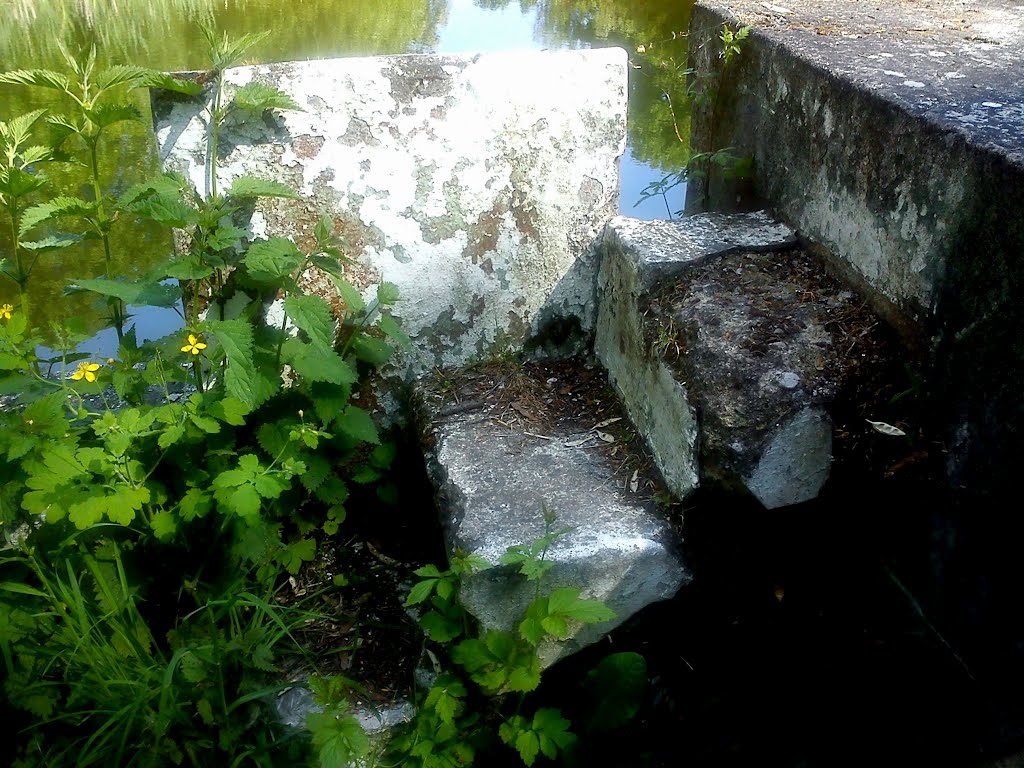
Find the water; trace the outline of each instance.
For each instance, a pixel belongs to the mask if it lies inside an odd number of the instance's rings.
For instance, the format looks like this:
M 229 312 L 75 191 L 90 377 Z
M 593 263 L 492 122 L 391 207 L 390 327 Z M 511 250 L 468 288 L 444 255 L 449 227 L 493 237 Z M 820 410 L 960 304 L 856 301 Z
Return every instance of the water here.
M 621 162 L 621 213 L 640 218 L 667 218 L 682 208 L 686 188 L 677 186 L 667 198 L 642 196 L 645 186 L 686 165 L 688 125 L 680 107 L 685 101 L 686 31 L 691 3 L 668 0 L 324 0 L 44 0 L 14 0 L 0 6 L 0 68 L 63 67 L 57 41 L 76 51 L 96 44 L 102 64 L 131 62 L 162 70 L 192 70 L 206 68 L 206 46 L 197 26 L 203 20 L 234 36 L 271 29 L 272 34 L 251 50 L 250 63 L 344 56 L 431 52 L 456 53 L 519 49 L 547 49 L 622 46 L 630 53 L 628 148 Z M 49 321 L 77 320 L 87 334 L 96 334 L 84 348 L 101 358 L 116 354 L 116 336 L 104 326 L 103 312 L 88 295 L 61 296 L 68 278 L 97 276 L 103 272 L 102 251 L 95 242 L 42 257 L 29 289 L 33 307 L 47 308 Z M 156 170 L 153 141 L 145 131 L 134 130 L 107 141 L 104 174 L 114 192 Z M 115 272 L 125 276 L 139 275 L 169 255 L 172 244 L 165 231 L 128 223 L 115 228 Z M 134 317 L 140 340 L 161 336 L 179 326 L 180 320 L 173 311 L 144 307 Z M 39 98 L 37 89 L 4 86 L 0 93 L 0 118 L 5 119 L 35 107 Z M 78 195 L 84 178 L 80 170 L 49 167 L 56 187 Z M 13 282 L 2 278 L 0 302 L 17 302 Z M 0 254 L 10 253 L 9 234 L 1 232 Z

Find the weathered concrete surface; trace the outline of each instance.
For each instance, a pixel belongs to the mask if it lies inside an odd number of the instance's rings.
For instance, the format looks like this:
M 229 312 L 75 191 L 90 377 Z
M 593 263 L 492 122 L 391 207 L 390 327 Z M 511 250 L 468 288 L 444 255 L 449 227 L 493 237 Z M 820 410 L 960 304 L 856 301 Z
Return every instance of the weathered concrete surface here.
M 472 56 L 402 56 L 301 62 L 237 68 L 226 73 L 231 88 L 256 80 L 281 88 L 303 108 L 303 112 L 275 112 L 260 122 L 229 125 L 221 135 L 220 186 L 243 174 L 288 181 L 304 196 L 302 202 L 261 202 L 250 223 L 253 235 L 289 234 L 302 244 L 321 210 L 330 213 L 358 264 L 349 274 L 361 289 L 383 279 L 398 284 L 402 297 L 395 313 L 415 342 L 408 368 L 413 372 L 462 362 L 499 345 L 516 348 L 556 317 L 569 317 L 584 334 L 593 327 L 596 263 L 586 250 L 618 205 L 618 158 L 624 150 L 626 110 L 626 55 L 619 49 L 585 51 L 500 53 Z M 163 166 L 187 174 L 202 191 L 206 122 L 197 104 L 166 100 L 153 105 Z
M 877 318 L 863 308 L 859 298 L 827 277 L 818 261 L 796 249 L 772 253 L 739 252 L 696 263 L 650 298 L 644 335 L 681 381 L 699 415 L 702 478 L 730 485 L 742 485 L 768 509 L 815 499 L 830 474 L 832 458 L 832 410 L 839 392 L 853 390 L 853 379 L 859 375 L 865 351 L 875 346 Z
M 554 412 L 541 401 L 530 399 L 530 421 L 517 424 L 515 409 L 526 411 L 516 400 L 508 413 L 485 397 L 448 406 L 435 386 L 423 380 L 417 384 L 421 406 L 420 425 L 429 474 L 435 486 L 449 552 L 459 548 L 496 564 L 509 547 L 533 542 L 545 533 L 544 507 L 558 515 L 555 527 L 571 529 L 553 544 L 546 556 L 555 564 L 543 580 L 542 593 L 565 586 L 583 589 L 582 597 L 600 599 L 616 613 L 614 621 L 578 627 L 567 641 L 542 645 L 539 656 L 545 666 L 596 641 L 646 605 L 672 597 L 690 577 L 678 551 L 678 536 L 656 511 L 651 495 L 637 492 L 647 484 L 636 472 L 621 484 L 615 481 L 616 470 L 624 463 L 622 449 L 612 443 L 611 427 Z M 535 585 L 507 566 L 498 566 L 464 579 L 459 600 L 487 628 L 515 629 L 534 596 Z M 497 390 L 504 385 L 499 381 L 487 390 Z
M 1019 3 L 1001 1 L 848 3 L 837 0 L 761 3 L 750 0 L 716 0 L 697 5 L 691 22 L 691 64 L 699 70 L 720 72 L 721 96 L 695 115 L 691 132 L 697 149 L 731 147 L 754 158 L 753 191 L 803 234 L 827 248 L 854 279 L 876 291 L 879 307 L 890 309 L 924 339 L 931 368 L 924 373 L 948 450 L 950 481 L 978 490 L 1016 483 L 1009 457 L 1024 454 L 1024 401 L 1019 396 L 1019 382 L 1024 374 L 1024 346 L 1016 329 L 1024 325 L 1024 133 L 1024 83 L 1019 62 L 1024 51 L 1024 12 Z M 717 38 L 725 21 L 756 25 L 738 58 L 724 72 Z M 713 177 L 710 190 L 697 178 L 687 194 L 691 205 L 732 203 L 733 193 Z
M 687 389 L 646 338 L 644 317 L 650 293 L 657 283 L 671 279 L 705 259 L 737 250 L 776 249 L 794 244 L 794 232 L 762 213 L 726 215 L 704 214 L 673 221 L 643 221 L 621 217 L 614 218 L 606 228 L 601 245 L 603 259 L 599 280 L 599 314 L 594 348 L 635 425 L 644 436 L 671 492 L 681 499 L 689 496 L 699 484 L 697 419 Z

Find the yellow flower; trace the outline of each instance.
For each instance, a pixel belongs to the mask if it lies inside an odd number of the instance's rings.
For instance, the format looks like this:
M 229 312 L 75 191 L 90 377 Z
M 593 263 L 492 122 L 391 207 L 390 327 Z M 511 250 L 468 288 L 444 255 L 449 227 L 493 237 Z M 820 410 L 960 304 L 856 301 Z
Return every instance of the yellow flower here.
M 181 351 L 195 355 L 199 355 L 202 349 L 207 348 L 207 344 L 203 343 L 200 338 L 192 334 L 188 334 L 188 342 L 185 346 L 181 347 Z
M 10 320 L 12 316 L 13 306 L 8 303 L 4 303 L 0 308 L 0 319 Z
M 96 381 L 97 377 L 95 372 L 101 368 L 100 364 L 84 361 L 79 363 L 76 371 L 70 377 L 76 381 L 84 379 L 89 383 Z

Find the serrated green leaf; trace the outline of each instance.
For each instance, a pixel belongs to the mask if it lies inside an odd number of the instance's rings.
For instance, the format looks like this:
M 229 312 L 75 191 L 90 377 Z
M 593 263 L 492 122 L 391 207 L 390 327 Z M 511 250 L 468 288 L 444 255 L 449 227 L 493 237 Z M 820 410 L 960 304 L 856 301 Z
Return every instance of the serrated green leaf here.
M 243 199 L 262 197 L 272 197 L 294 199 L 298 199 L 298 194 L 289 186 L 280 182 L 247 176 L 241 176 L 234 180 L 227 192 L 227 197 Z
M 197 210 L 178 196 L 159 194 L 138 203 L 132 207 L 133 211 L 138 214 L 166 226 L 184 229 L 198 223 L 200 214 Z
M 210 276 L 214 273 L 213 268 L 201 262 L 200 257 L 190 254 L 178 261 L 169 265 L 165 270 L 166 277 L 182 280 L 200 280 Z
M 203 490 L 196 488 L 190 488 L 182 498 L 179 505 L 179 509 L 181 516 L 184 521 L 189 522 L 194 519 L 203 517 L 208 513 L 212 506 L 213 499 L 209 493 Z
M 299 375 L 311 382 L 326 382 L 338 385 L 350 385 L 358 381 L 358 375 L 355 369 L 332 350 L 329 352 L 319 351 L 311 345 L 305 345 L 295 356 L 290 358 L 290 364 Z
M 232 426 L 243 426 L 245 423 L 245 417 L 251 412 L 248 406 L 236 397 L 231 396 L 227 396 L 222 399 L 216 401 L 211 404 L 208 410 L 211 415 L 220 420 Z
M 255 241 L 247 251 L 243 261 L 250 276 L 256 280 L 271 283 L 277 283 L 287 278 L 303 264 L 304 256 L 292 241 L 282 237 L 274 237 L 267 240 Z
M 516 738 L 515 745 L 517 751 L 526 766 L 532 766 L 536 759 L 539 749 L 539 743 L 537 735 L 531 731 L 527 730 L 519 733 Z
M 369 414 L 364 410 L 351 404 L 336 420 L 337 429 L 360 441 L 376 445 L 380 442 L 375 423 Z
M 357 720 L 352 716 L 338 717 L 333 711 L 329 710 L 323 713 L 310 713 L 306 719 L 306 725 L 312 736 L 314 747 L 317 753 L 319 768 L 334 768 L 354 764 L 369 753 L 369 738 Z
M 430 639 L 439 643 L 448 643 L 461 635 L 463 631 L 462 623 L 444 615 L 437 611 L 431 610 L 419 619 L 419 623 Z
M 323 298 L 313 295 L 290 295 L 284 301 L 284 309 L 290 320 L 301 330 L 305 332 L 314 346 L 326 351 L 331 350 L 334 344 L 334 321 L 330 307 Z
M 279 559 L 283 566 L 290 574 L 294 575 L 298 573 L 303 563 L 312 561 L 315 558 L 316 546 L 314 539 L 301 539 L 297 541 L 287 545 L 279 556 Z
M 396 342 L 403 346 L 408 347 L 411 343 L 411 339 L 401 328 L 395 319 L 388 312 L 382 312 L 378 324 L 381 331 Z
M 351 346 L 353 353 L 358 359 L 376 366 L 380 366 L 390 358 L 394 351 L 389 344 L 381 339 L 363 334 L 356 337 Z
M 569 630 L 565 620 L 562 616 L 552 615 L 541 620 L 541 625 L 544 631 L 555 638 L 561 640 L 565 640 L 569 635 Z
M 529 692 L 534 690 L 540 685 L 541 675 L 540 663 L 535 654 L 525 659 L 520 659 L 518 664 L 509 670 L 507 684 L 508 690 L 518 692 Z
M 224 321 L 212 321 L 207 323 L 207 327 L 219 342 L 228 360 L 228 364 L 225 374 L 225 385 L 228 393 L 253 410 L 260 404 L 259 385 L 252 355 L 253 345 L 252 325 L 243 319 Z
M 379 304 L 383 306 L 387 306 L 396 303 L 399 299 L 399 290 L 396 284 L 388 282 L 381 282 L 377 287 L 376 293 Z
M 151 527 L 157 539 L 163 541 L 171 540 L 177 531 L 177 518 L 172 512 L 166 511 L 160 511 L 153 515 L 150 521 Z
M 218 503 L 225 505 L 228 509 L 243 518 L 254 518 L 258 516 L 262 503 L 261 498 L 252 484 L 247 483 L 238 487 L 219 489 L 215 494 Z
M 616 614 L 602 602 L 597 600 L 577 600 L 574 604 L 567 608 L 564 612 L 569 617 L 586 624 L 598 623 L 612 620 L 616 618 Z
M 37 204 L 27 209 L 22 216 L 20 223 L 20 234 L 23 238 L 26 233 L 39 224 L 64 216 L 90 216 L 96 213 L 96 204 L 84 200 L 80 198 L 68 196 L 59 196 L 45 203 Z
M 409 595 L 405 602 L 406 607 L 416 605 L 428 599 L 433 592 L 438 582 L 436 579 L 426 579 L 415 584 L 410 591 Z
M 103 90 L 120 85 L 138 86 L 142 84 L 144 80 L 152 71 L 139 66 L 123 65 L 113 65 L 98 73 L 95 77 L 95 83 L 99 89 Z
M 61 234 L 30 241 L 22 241 L 20 244 L 23 249 L 42 252 L 62 249 L 80 243 L 85 239 L 82 235 L 76 234 Z
M 139 84 L 141 86 L 153 88 L 158 88 L 190 96 L 198 96 L 202 91 L 202 86 L 197 82 L 179 79 L 172 76 L 166 73 L 150 70 Z
M 134 105 L 126 104 L 106 103 L 83 112 L 89 121 L 99 128 L 104 128 L 122 122 L 142 122 L 141 112 Z
M 534 716 L 531 729 L 538 734 L 541 750 L 549 759 L 555 759 L 559 750 L 564 750 L 571 746 L 576 740 L 576 736 L 567 730 L 571 725 L 570 721 L 562 717 L 559 710 L 551 708 L 540 708 Z
M 30 85 L 49 88 L 66 92 L 70 90 L 70 81 L 68 77 L 61 73 L 43 69 L 21 69 L 0 73 L 0 83 Z
M 338 290 L 341 298 L 345 304 L 349 312 L 355 314 L 363 311 L 366 305 L 359 291 L 353 285 L 343 278 L 335 276 L 333 273 L 329 273 L 331 278 Z
M 261 112 L 268 109 L 277 109 L 301 111 L 299 105 L 281 90 L 258 82 L 253 81 L 237 89 L 233 97 L 234 104 L 242 109 L 257 112 Z
M 219 226 L 206 236 L 206 243 L 209 248 L 215 251 L 220 251 L 236 245 L 247 233 L 243 228 L 232 226 Z

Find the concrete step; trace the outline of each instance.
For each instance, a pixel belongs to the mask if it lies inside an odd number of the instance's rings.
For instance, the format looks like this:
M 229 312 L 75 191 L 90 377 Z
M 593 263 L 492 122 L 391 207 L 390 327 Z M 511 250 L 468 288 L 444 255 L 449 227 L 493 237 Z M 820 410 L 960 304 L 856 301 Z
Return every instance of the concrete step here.
M 1018 334 L 1024 317 L 1024 151 L 1024 83 L 1020 63 L 1024 48 L 1024 12 L 1018 3 L 990 0 L 962 3 L 875 2 L 854 4 L 843 0 L 798 0 L 777 4 L 748 0 L 700 0 L 694 7 L 689 34 L 690 65 L 705 76 L 698 85 L 707 97 L 696 102 L 690 134 L 695 153 L 728 148 L 734 155 L 751 159 L 753 172 L 741 186 L 823 248 L 886 316 L 920 344 L 930 413 L 944 449 L 949 484 L 994 494 L 1001 487 L 1017 490 L 1017 465 L 1005 457 L 1024 454 L 1024 401 L 1019 397 L 1024 357 Z M 687 192 L 687 210 L 736 206 L 736 184 L 711 168 L 708 175 L 693 178 Z M 720 39 L 724 25 L 752 27 L 739 52 L 726 63 Z
M 792 231 L 763 214 L 702 214 L 670 223 L 613 218 L 605 232 L 599 285 L 600 305 L 595 349 L 630 416 L 648 442 L 670 491 L 684 499 L 703 481 L 744 488 L 770 509 L 814 499 L 828 478 L 832 460 L 832 412 L 836 396 L 861 374 L 866 351 L 877 346 L 878 320 L 851 291 L 827 276 L 818 261 L 797 245 Z
M 671 597 L 691 578 L 679 552 L 679 535 L 658 512 L 655 499 L 661 487 L 636 435 L 606 383 L 599 367 L 576 360 L 528 364 L 498 363 L 431 374 L 416 382 L 417 418 L 430 476 L 435 486 L 449 553 L 459 550 L 482 557 L 496 566 L 464 580 L 460 600 L 485 628 L 515 629 L 536 589 L 510 566 L 497 566 L 507 548 L 532 542 L 545 534 L 545 509 L 557 515 L 556 527 L 569 530 L 550 547 L 547 556 L 554 564 L 541 586 L 543 592 L 562 587 L 581 587 L 583 597 L 603 600 L 616 614 L 615 621 L 578 627 L 568 642 L 547 644 L 540 651 L 544 666 L 597 640 L 648 604 Z

